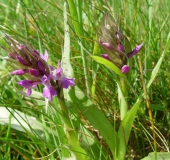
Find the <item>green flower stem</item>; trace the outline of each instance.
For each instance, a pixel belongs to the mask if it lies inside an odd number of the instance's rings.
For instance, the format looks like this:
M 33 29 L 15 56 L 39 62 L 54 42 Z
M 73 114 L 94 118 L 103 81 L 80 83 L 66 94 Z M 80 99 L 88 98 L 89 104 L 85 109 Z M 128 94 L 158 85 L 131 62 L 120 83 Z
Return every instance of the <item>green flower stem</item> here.
M 127 84 L 124 78 L 120 78 L 120 83 L 118 85 L 118 93 L 119 103 L 120 111 L 120 115 L 122 122 L 123 122 L 127 114 L 127 104 L 126 99 L 128 95 L 128 91 Z M 117 143 L 119 143 L 118 146 L 119 146 L 118 148 L 117 159 L 120 160 L 124 160 L 126 152 L 127 145 L 128 141 L 126 133 L 122 132 L 120 133 L 122 134 L 118 133 L 120 139 L 122 139 Z M 123 128 L 126 128 L 128 124 L 126 124 L 122 123 L 120 127 L 121 127 L 121 130 L 123 130 Z
M 68 146 L 70 149 L 74 154 L 77 160 L 85 160 L 87 159 L 86 152 L 80 145 L 79 142 L 78 137 L 71 122 L 68 111 L 67 107 L 65 103 L 64 98 L 58 98 L 58 100 L 61 110 L 63 116 L 62 118 L 64 122 L 64 124 L 66 128 L 66 135 L 68 139 L 68 144 L 69 144 Z
M 62 98 L 58 98 L 58 100 L 61 110 L 62 114 L 63 118 L 62 116 L 66 129 L 67 132 L 69 137 L 68 138 L 70 144 L 79 145 L 79 142 L 76 134 L 73 127 L 71 122 L 70 119 L 68 112 L 67 107 L 63 98 L 61 99 Z
M 124 78 L 121 78 L 120 81 L 120 88 L 117 89 L 122 90 L 118 92 L 119 101 L 120 109 L 120 113 L 121 119 L 122 121 L 125 116 L 127 112 L 127 104 L 126 99 L 128 96 L 128 89 L 127 84 Z

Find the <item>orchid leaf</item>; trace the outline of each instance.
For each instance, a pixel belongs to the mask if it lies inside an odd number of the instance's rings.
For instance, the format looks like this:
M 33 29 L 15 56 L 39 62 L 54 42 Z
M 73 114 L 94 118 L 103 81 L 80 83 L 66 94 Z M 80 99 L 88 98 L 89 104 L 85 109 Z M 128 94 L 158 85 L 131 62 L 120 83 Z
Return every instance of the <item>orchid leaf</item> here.
M 93 59 L 99 63 L 100 63 L 111 69 L 111 70 L 121 77 L 125 78 L 125 75 L 121 72 L 119 68 L 111 62 L 101 57 L 97 56 L 91 56 Z
M 170 158 L 170 152 L 158 152 L 157 151 L 156 156 L 154 152 L 150 152 L 152 153 L 148 153 L 150 154 L 146 157 L 140 160 L 156 160 L 154 159 L 159 160 L 169 160 Z
M 121 120 L 124 118 L 127 112 L 127 103 L 125 98 L 123 94 L 119 84 L 117 82 L 118 90 L 118 98 L 119 102 L 120 112 Z
M 167 42 L 164 50 L 156 65 L 153 70 L 151 74 L 151 77 L 147 85 L 147 88 L 149 88 L 152 83 L 157 75 L 159 71 L 161 65 L 166 53 L 167 53 L 168 50 L 170 46 L 170 31 L 167 37 Z
M 29 116 L 17 110 L 9 108 L 4 107 L 0 107 L 0 124 L 8 126 L 10 123 L 11 128 L 12 128 L 19 131 L 24 132 L 30 132 L 32 134 L 36 134 L 42 138 L 45 138 L 44 132 L 44 128 L 42 124 L 33 117 L 31 116 Z
M 88 97 L 86 97 L 84 93 L 77 87 L 75 87 L 75 96 L 77 97 L 71 97 L 75 99 L 72 101 L 76 102 L 77 106 L 83 115 L 95 129 L 97 129 L 99 133 L 103 138 L 106 142 L 110 148 L 112 152 L 113 156 L 115 154 L 116 146 L 117 134 L 109 120 L 106 118 L 102 111 L 97 108 Z
M 133 122 L 138 109 L 142 101 L 142 99 L 143 98 L 139 97 L 135 104 L 131 109 L 126 115 L 122 121 L 122 123 L 120 125 L 118 133 L 119 140 L 118 147 L 118 159 L 123 159 L 126 153 L 126 149 L 130 134 Z M 122 138 L 123 137 L 125 138 Z

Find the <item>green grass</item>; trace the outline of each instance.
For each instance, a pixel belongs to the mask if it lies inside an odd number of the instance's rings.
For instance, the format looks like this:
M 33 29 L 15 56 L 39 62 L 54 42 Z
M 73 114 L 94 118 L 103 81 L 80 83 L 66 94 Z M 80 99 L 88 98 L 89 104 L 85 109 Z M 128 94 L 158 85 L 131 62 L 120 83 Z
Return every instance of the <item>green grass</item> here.
M 84 0 L 66 0 L 50 1 L 44 0 L 40 1 L 36 0 L 20 0 L 16 1 L 8 0 L 0 0 L 0 8 L 1 12 L 0 19 L 0 99 L 0 159 L 9 159 L 13 160 L 22 159 L 66 159 L 70 157 L 80 159 L 110 160 L 115 159 L 141 159 L 147 156 L 151 152 L 169 152 L 170 140 L 170 131 L 168 126 L 170 125 L 170 94 L 169 90 L 170 86 L 169 48 L 170 42 L 168 35 L 170 26 L 169 20 L 170 0 L 161 1 L 151 0 Z M 24 77 L 13 76 L 9 73 L 16 67 L 6 60 L 9 52 L 9 47 L 4 38 L 6 34 L 15 39 L 19 42 L 33 47 L 43 53 L 46 48 L 49 53 L 49 58 L 48 62 L 53 66 L 57 66 L 57 61 L 62 59 L 64 71 L 67 76 L 75 78 L 76 86 L 71 88 L 69 91 L 64 90 L 65 99 L 62 102 L 65 106 L 68 113 L 68 117 L 64 115 L 56 96 L 52 102 L 46 103 L 42 95 L 42 87 L 37 88 L 30 97 L 22 96 L 23 90 L 15 83 Z M 112 14 L 115 18 L 119 16 L 121 21 L 121 27 L 123 32 L 128 38 L 132 48 L 139 44 L 144 43 L 144 44 L 138 55 L 130 59 L 131 69 L 129 76 L 126 76 L 113 64 L 99 57 L 104 52 L 97 42 L 99 38 L 97 34 L 101 24 L 104 24 L 103 17 L 105 12 Z M 148 113 L 147 105 L 150 107 L 153 117 L 156 147 L 154 145 L 152 120 Z M 76 145 L 70 141 L 71 137 L 69 129 L 74 132 L 74 136 Z M 127 86 L 127 91 L 123 90 L 121 78 Z

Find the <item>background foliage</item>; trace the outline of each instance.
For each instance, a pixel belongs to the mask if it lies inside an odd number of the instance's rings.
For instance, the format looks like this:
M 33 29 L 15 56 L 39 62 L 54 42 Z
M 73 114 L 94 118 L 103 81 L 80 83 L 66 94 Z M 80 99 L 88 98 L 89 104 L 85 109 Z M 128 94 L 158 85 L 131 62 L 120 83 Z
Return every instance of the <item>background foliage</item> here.
M 167 37 L 169 33 L 170 24 L 169 18 L 170 0 L 161 1 L 153 0 L 83 0 L 66 1 L 66 11 L 64 11 L 64 0 L 52 1 L 54 0 L 0 0 L 0 46 L 0 108 L 0 144 L 0 159 L 61 159 L 68 158 L 72 155 L 70 150 L 74 150 L 68 144 L 63 124 L 61 112 L 56 97 L 53 102 L 48 104 L 48 108 L 47 113 L 44 108 L 45 103 L 41 94 L 42 88 L 38 88 L 30 97 L 23 97 L 20 93 L 22 92 L 20 87 L 15 83 L 20 79 L 9 74 L 13 70 L 13 66 L 4 59 L 8 54 L 8 45 L 3 38 L 6 33 L 21 43 L 30 45 L 37 49 L 43 54 L 46 48 L 49 53 L 49 63 L 55 66 L 58 60 L 67 58 L 63 54 L 67 52 L 64 46 L 66 42 L 64 26 L 64 13 L 67 14 L 70 40 L 70 60 L 76 81 L 76 88 L 69 91 L 76 92 L 75 97 L 69 97 L 66 101 L 72 122 L 77 130 L 80 142 L 89 155 L 89 159 L 113 159 L 110 148 L 113 144 L 104 138 L 113 133 L 112 128 L 117 132 L 121 123 L 117 84 L 117 76 L 109 69 L 105 66 L 94 61 L 91 56 L 99 56 L 103 52 L 96 42 L 98 40 L 97 31 L 103 22 L 103 16 L 106 11 L 112 14 L 116 17 L 120 16 L 123 33 L 128 37 L 132 48 L 143 42 L 143 47 L 138 56 L 133 57 L 131 73 L 128 79 L 131 86 L 128 91 L 129 93 L 126 99 L 128 103 L 128 109 L 129 111 L 143 92 L 143 82 L 147 85 L 154 75 L 153 84 L 147 88 L 147 92 L 149 99 L 152 112 L 156 135 L 157 147 L 157 151 L 169 152 L 170 122 L 170 102 L 169 81 L 170 77 L 169 70 L 169 42 Z M 154 150 L 152 132 L 145 99 L 143 98 L 135 118 L 127 147 L 126 159 L 140 159 L 146 156 Z M 160 60 L 163 54 L 163 61 L 161 66 L 155 69 L 155 76 L 152 71 Z M 105 130 L 108 127 L 103 124 L 109 120 L 110 132 L 106 134 Z M 70 70 L 65 63 L 65 73 L 69 75 Z M 86 112 L 86 107 L 96 108 Z M 142 65 L 142 73 L 139 66 L 140 62 Z M 141 72 L 144 76 L 144 80 L 141 79 Z M 74 1 L 75 7 L 71 5 Z

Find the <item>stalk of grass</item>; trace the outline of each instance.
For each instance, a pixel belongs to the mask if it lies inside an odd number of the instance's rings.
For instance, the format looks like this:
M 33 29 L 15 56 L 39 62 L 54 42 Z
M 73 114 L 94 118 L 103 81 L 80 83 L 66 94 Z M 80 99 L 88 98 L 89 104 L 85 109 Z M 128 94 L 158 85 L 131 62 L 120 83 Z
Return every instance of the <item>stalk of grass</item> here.
M 80 143 L 79 142 L 77 133 L 76 133 L 73 125 L 72 125 L 68 110 L 67 106 L 65 102 L 64 95 L 63 90 L 58 96 L 58 102 L 60 106 L 62 114 L 62 116 L 64 123 L 66 127 L 66 136 L 68 133 L 68 142 L 70 146 L 71 150 L 72 148 L 77 159 L 80 159 L 85 160 L 86 158 L 86 153 L 84 149 L 80 147 Z M 66 8 L 67 6 L 65 2 L 64 5 L 64 25 L 65 33 L 64 46 L 63 61 L 66 57 L 65 63 L 69 65 L 69 67 L 67 75 L 70 74 L 72 74 L 69 76 L 72 76 L 73 72 L 71 69 L 71 66 L 69 62 L 70 54 L 70 42 L 69 31 L 69 27 L 67 23 L 67 12 Z M 66 92 L 65 91 L 65 96 L 67 97 L 69 96 L 68 94 L 70 93 Z M 67 100 L 69 100 L 68 98 Z M 77 114 L 76 112 L 75 114 Z
M 78 42 L 80 46 L 81 56 L 83 64 L 84 77 L 85 81 L 85 82 L 87 93 L 88 95 L 90 92 L 90 83 L 89 81 L 87 67 L 88 67 L 86 57 L 87 56 L 84 51 L 83 44 L 84 46 L 83 33 L 83 29 L 82 20 L 83 22 L 82 17 L 83 19 L 82 14 L 82 1 L 80 0 L 76 1 L 78 2 L 77 9 L 76 8 L 76 2 L 73 0 L 67 0 L 69 7 L 71 15 L 71 19 L 72 18 L 75 31 L 76 35 L 77 33 L 78 38 Z
M 152 45 L 151 43 L 152 37 L 152 12 L 153 4 L 153 0 L 149 0 L 147 1 L 148 3 L 148 51 L 145 56 L 146 58 L 145 64 L 146 74 L 146 78 L 149 79 L 150 75 L 150 71 L 149 71 L 151 68 L 151 51 L 150 49 Z
M 149 98 L 147 92 L 145 83 L 143 74 L 143 70 L 140 58 L 139 56 L 139 64 L 141 76 L 142 81 L 143 85 L 144 97 L 146 101 L 146 105 L 147 107 L 150 120 L 150 123 L 152 128 L 154 143 L 153 141 L 154 144 L 154 148 L 156 154 L 157 151 L 156 136 L 155 133 L 154 124 L 153 119 L 153 115 L 151 110 Z

